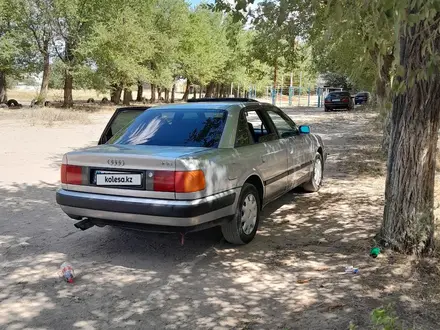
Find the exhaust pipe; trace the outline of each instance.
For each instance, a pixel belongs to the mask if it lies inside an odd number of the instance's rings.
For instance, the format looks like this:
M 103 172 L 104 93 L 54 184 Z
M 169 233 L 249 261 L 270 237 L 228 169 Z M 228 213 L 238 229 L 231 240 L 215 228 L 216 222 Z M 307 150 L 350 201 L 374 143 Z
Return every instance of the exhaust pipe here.
M 94 226 L 94 223 L 88 219 L 84 219 L 84 220 L 78 222 L 74 224 L 75 227 L 81 229 L 83 231 L 88 229 Z

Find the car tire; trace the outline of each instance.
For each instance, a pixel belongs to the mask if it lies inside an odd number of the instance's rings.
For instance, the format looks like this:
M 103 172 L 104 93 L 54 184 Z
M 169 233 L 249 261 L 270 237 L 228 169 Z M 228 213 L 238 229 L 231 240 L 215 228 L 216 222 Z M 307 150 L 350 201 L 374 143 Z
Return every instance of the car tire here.
M 325 109 L 325 112 L 329 112 L 330 111 L 329 108 L 325 107 L 324 111 Z
M 256 234 L 258 228 L 260 215 L 261 203 L 258 192 L 255 186 L 247 183 L 245 183 L 242 189 L 238 202 L 234 218 L 230 221 L 222 225 L 221 228 L 222 234 L 226 241 L 232 244 L 242 245 L 247 244 L 253 240 Z
M 323 175 L 324 165 L 322 156 L 320 153 L 316 153 L 316 155 L 313 164 L 313 169 L 311 177 L 311 179 L 303 185 L 303 189 L 307 192 L 318 192 L 321 187 L 323 179 Z

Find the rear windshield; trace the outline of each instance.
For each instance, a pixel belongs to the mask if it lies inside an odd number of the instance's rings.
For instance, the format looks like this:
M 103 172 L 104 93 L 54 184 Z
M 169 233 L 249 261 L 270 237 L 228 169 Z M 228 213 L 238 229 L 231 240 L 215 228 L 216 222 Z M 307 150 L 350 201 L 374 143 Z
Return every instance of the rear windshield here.
M 116 133 L 107 143 L 110 144 L 135 145 L 177 146 L 217 148 L 221 138 L 227 116 L 227 112 L 223 110 L 213 110 L 191 109 L 178 110 L 154 109 L 150 108 L 136 118 L 133 122 Z
M 329 93 L 329 95 L 327 96 L 334 97 L 338 97 L 349 96 L 351 95 L 347 92 L 342 92 L 342 91 L 340 92 L 333 92 Z

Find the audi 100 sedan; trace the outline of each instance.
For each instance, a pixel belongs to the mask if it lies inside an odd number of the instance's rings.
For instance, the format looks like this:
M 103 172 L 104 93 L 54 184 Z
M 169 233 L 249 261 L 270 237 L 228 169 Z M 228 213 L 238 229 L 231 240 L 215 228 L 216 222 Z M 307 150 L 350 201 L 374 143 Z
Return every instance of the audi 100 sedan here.
M 130 108 L 118 109 L 104 131 L 98 145 L 67 153 L 63 157 L 61 169 L 61 186 L 56 195 L 57 203 L 70 218 L 77 220 L 75 226 L 83 230 L 96 226 L 102 227 L 107 225 L 151 231 L 187 233 L 219 225 L 225 239 L 232 244 L 245 244 L 252 241 L 257 232 L 261 210 L 264 206 L 296 187 L 301 186 L 308 192 L 317 192 L 322 185 L 324 165 L 327 153 L 321 138 L 317 135 L 311 134 L 309 126 L 298 126 L 282 111 L 274 106 L 247 99 L 204 99 L 186 103 L 160 106 L 148 108 Z

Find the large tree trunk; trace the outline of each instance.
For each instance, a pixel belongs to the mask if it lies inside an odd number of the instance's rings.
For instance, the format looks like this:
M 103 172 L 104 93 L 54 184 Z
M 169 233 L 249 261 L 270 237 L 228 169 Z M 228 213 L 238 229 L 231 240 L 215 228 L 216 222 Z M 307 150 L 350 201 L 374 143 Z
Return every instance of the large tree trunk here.
M 156 101 L 156 85 L 154 84 L 149 85 L 151 86 L 151 96 L 150 101 L 151 103 L 155 103 Z
M 168 88 L 165 88 L 164 95 L 165 93 L 165 102 L 168 103 L 169 103 L 170 97 L 170 92 Z
M 64 96 L 63 107 L 65 108 L 69 108 L 73 107 L 73 77 L 69 70 L 67 68 L 65 72 L 64 83 Z
M 38 100 L 42 106 L 45 102 L 46 101 L 49 83 L 50 77 L 50 60 L 49 45 L 49 41 L 45 41 L 44 44 L 43 65 L 43 73 L 42 80 Z
M 143 84 L 142 82 L 138 82 L 137 87 L 137 96 L 136 101 L 138 102 L 142 102 L 143 96 Z
M 195 84 L 193 87 L 193 98 L 196 99 L 197 97 L 197 90 Z
M 187 101 L 189 96 L 190 88 L 191 83 L 189 79 L 187 79 L 187 82 L 184 94 L 182 99 L 183 101 Z
M 7 102 L 7 92 L 6 79 L 6 75 L 4 72 L 0 71 L 0 104 L 3 103 Z
M 130 103 L 132 100 L 132 93 L 131 89 L 127 88 L 124 88 L 123 103 L 125 105 L 130 105 Z
M 118 84 L 114 84 L 113 86 L 112 84 L 111 97 L 111 101 L 115 104 L 119 104 L 121 99 L 122 91 L 123 91 L 122 86 L 121 84 L 117 85 Z
M 435 76 L 423 81 L 416 81 L 414 85 L 410 84 L 410 74 L 413 69 L 426 67 L 430 56 L 423 56 L 422 50 L 424 42 L 437 33 L 438 26 L 431 24 L 425 29 L 423 20 L 408 31 L 400 31 L 400 65 L 404 68 L 405 76 L 397 80 L 404 83 L 406 90 L 394 97 L 391 121 L 391 134 L 386 183 L 384 217 L 380 234 L 382 240 L 394 249 L 402 252 L 420 254 L 432 251 L 433 246 L 434 220 L 434 193 L 435 165 L 440 113 L 439 109 L 440 99 L 440 80 L 437 71 Z M 432 53 L 437 55 L 440 51 L 440 39 L 438 35 L 432 42 Z
M 159 102 L 163 101 L 162 100 L 162 89 L 161 87 L 157 87 L 158 99 Z
M 215 88 L 215 92 L 214 94 L 215 98 L 218 98 L 220 95 L 220 83 L 217 83 Z
M 175 86 L 176 88 L 175 84 L 173 84 L 171 92 L 171 103 L 175 103 Z

